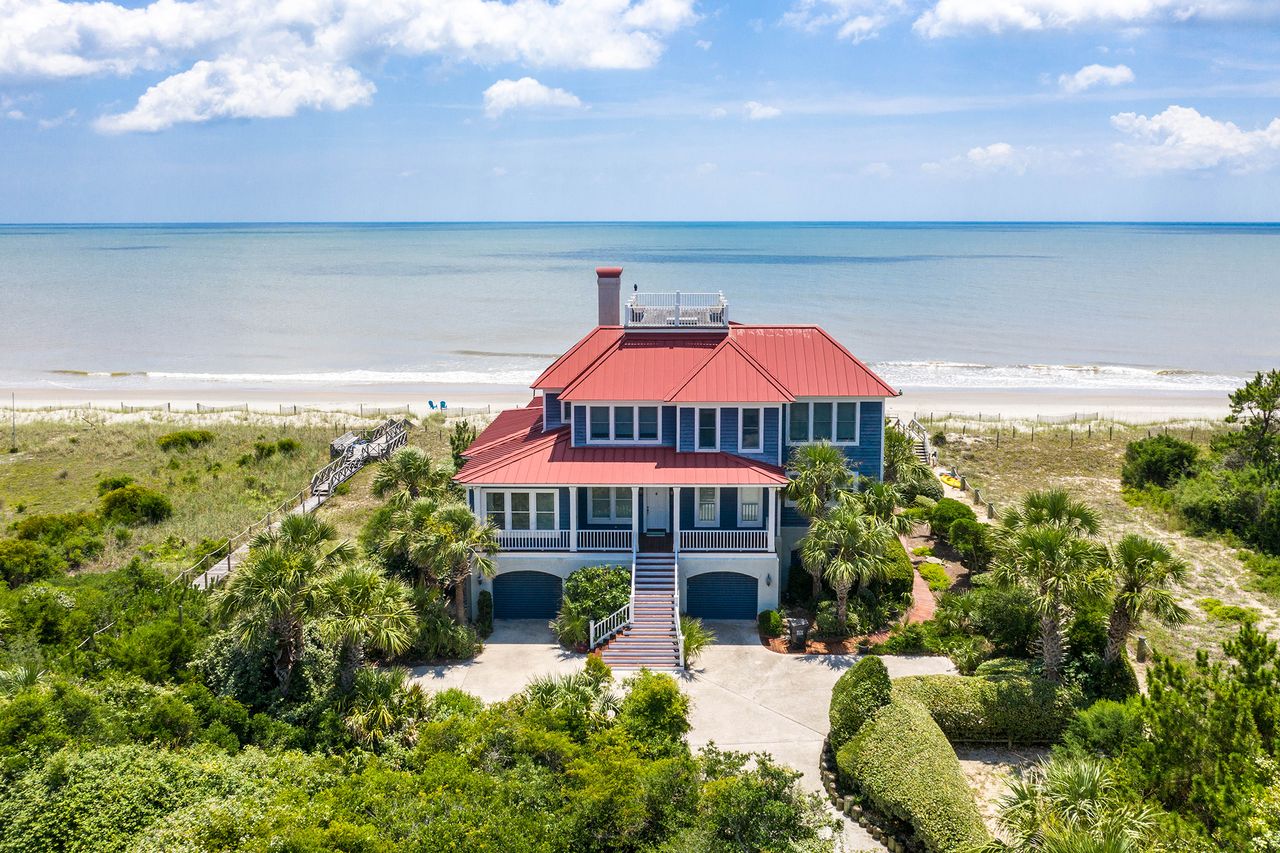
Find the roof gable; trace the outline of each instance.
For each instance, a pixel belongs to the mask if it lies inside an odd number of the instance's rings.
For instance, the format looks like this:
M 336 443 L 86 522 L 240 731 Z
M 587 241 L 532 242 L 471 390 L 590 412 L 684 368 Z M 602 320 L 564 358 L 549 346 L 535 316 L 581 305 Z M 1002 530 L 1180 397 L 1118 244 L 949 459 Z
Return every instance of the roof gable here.
M 665 398 L 667 402 L 742 402 L 777 403 L 794 401 L 794 396 L 754 359 L 730 338 L 726 338 L 704 363 L 698 366 Z
M 896 397 L 898 393 L 822 329 L 814 325 L 776 326 L 741 325 L 731 327 L 731 338 L 765 367 L 795 397 Z
M 707 360 L 725 339 L 725 333 L 707 335 L 686 332 L 645 334 L 632 332 L 621 337 L 578 377 L 564 387 L 559 398 L 573 402 L 634 400 L 639 401 L 664 400 L 673 388 Z
M 623 328 L 615 326 L 597 326 L 569 350 L 554 361 L 534 382 L 531 387 L 538 389 L 551 389 L 564 388 L 580 375 L 604 352 L 616 344 L 623 335 Z

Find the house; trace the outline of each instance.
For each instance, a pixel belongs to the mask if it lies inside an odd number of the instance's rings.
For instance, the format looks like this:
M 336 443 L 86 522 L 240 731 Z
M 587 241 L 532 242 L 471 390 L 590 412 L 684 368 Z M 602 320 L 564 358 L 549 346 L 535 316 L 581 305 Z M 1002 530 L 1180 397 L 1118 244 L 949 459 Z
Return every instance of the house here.
M 592 628 L 592 646 L 608 642 L 603 656 L 614 665 L 670 665 L 678 661 L 679 613 L 715 619 L 754 619 L 759 611 L 776 607 L 795 546 L 807 523 L 784 498 L 786 463 L 795 446 L 826 440 L 841 448 L 860 477 L 882 477 L 886 398 L 898 393 L 817 325 L 760 325 L 731 322 L 721 293 L 636 293 L 621 307 L 621 267 L 597 268 L 598 325 L 538 376 L 529 406 L 500 414 L 474 441 L 456 478 L 475 513 L 498 527 L 497 575 L 490 580 L 476 577 L 471 597 L 491 583 L 495 618 L 553 618 L 558 609 L 563 579 L 582 566 L 617 563 L 633 571 L 633 598 L 627 608 Z

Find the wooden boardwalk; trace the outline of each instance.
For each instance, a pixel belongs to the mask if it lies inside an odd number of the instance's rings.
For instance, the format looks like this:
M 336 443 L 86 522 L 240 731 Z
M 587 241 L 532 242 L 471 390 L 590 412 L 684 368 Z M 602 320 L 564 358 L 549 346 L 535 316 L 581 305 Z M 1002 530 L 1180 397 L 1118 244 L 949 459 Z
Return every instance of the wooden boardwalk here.
M 225 555 L 208 554 L 183 575 L 195 574 L 191 581 L 193 586 L 207 591 L 227 578 L 248 555 L 252 540 L 259 534 L 277 527 L 281 519 L 289 515 L 311 513 L 332 497 L 338 487 L 371 462 L 383 459 L 407 444 L 409 423 L 405 420 L 389 419 L 373 430 L 362 433 L 347 433 L 333 443 L 341 448 L 341 454 L 314 475 L 308 487 L 269 512 L 261 519 L 228 540 Z

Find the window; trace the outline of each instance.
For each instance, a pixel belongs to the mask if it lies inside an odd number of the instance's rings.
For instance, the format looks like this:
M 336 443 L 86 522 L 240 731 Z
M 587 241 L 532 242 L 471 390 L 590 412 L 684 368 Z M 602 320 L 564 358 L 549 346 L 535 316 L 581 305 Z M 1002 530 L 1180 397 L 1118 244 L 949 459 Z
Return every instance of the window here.
M 572 404 L 568 402 L 561 402 L 561 413 L 562 423 L 567 424 L 572 424 Z
M 809 403 L 792 403 L 790 407 L 788 435 L 792 443 L 808 442 L 810 438 L 809 421 Z
M 825 440 L 829 441 L 833 438 L 832 427 L 832 402 L 814 402 L 812 406 L 812 439 L 816 441 Z
M 632 496 L 630 487 L 591 487 L 589 498 L 589 521 L 600 523 L 615 523 L 632 522 Z
M 816 401 L 791 403 L 789 411 L 788 428 L 789 441 L 794 444 L 823 441 L 834 441 L 834 443 L 855 445 L 859 443 L 860 414 L 860 403 L 856 401 Z
M 589 408 L 590 422 L 590 440 L 610 440 L 610 407 L 604 406 L 593 406 Z
M 762 447 L 762 437 L 761 428 L 762 410 L 758 408 L 745 408 L 741 410 L 740 423 L 740 434 L 739 451 L 760 451 Z
M 556 491 L 525 491 L 495 492 L 485 492 L 485 507 L 487 520 L 500 530 L 526 530 L 554 531 L 558 529 L 557 496 Z
M 485 495 L 487 520 L 498 529 L 506 529 L 506 494 L 501 492 L 486 492 Z
M 835 438 L 837 442 L 846 442 L 853 443 L 858 441 L 858 404 L 854 402 L 841 402 L 836 404 L 836 423 Z
M 633 440 L 635 435 L 634 428 L 634 409 L 630 407 L 615 407 L 614 412 L 614 440 Z
M 702 408 L 697 410 L 697 450 L 718 450 L 718 410 L 714 408 Z
M 657 406 L 640 406 L 638 410 L 638 439 L 642 441 L 658 441 L 660 436 L 659 429 L 659 411 Z
M 739 526 L 762 526 L 763 520 L 762 506 L 763 494 L 763 489 L 758 487 L 741 487 L 739 491 L 738 520 Z
M 714 487 L 698 487 L 697 492 L 697 505 L 696 522 L 697 526 L 716 526 L 718 522 L 718 489 Z

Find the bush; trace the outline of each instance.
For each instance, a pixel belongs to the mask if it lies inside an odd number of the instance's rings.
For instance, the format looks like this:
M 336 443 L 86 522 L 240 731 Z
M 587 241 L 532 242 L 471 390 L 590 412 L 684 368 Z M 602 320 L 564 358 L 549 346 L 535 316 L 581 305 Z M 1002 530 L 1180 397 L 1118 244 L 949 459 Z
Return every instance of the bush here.
M 976 669 L 974 674 L 991 680 L 997 680 L 1013 678 L 1027 679 L 1035 676 L 1031 661 L 1008 658 L 992 658 L 980 664 Z
M 883 662 L 878 656 L 866 656 L 840 676 L 833 688 L 829 712 L 830 727 L 829 740 L 833 750 L 837 751 L 854 736 L 878 709 L 890 701 L 891 682 Z
M 102 526 L 101 521 L 95 514 L 86 512 L 71 512 L 58 514 L 31 515 L 17 522 L 12 528 L 19 539 L 39 542 L 48 546 L 65 559 L 69 566 L 77 567 L 101 554 L 105 545 L 99 534 Z
M 939 446 L 945 446 L 947 443 L 947 437 L 946 433 L 942 431 L 937 431 L 931 437 L 931 444 Z
M 950 588 L 951 581 L 942 564 L 926 561 L 917 566 L 922 578 L 927 582 L 930 589 L 934 591 L 944 591 Z
M 628 692 L 620 704 L 617 719 L 619 726 L 644 746 L 649 754 L 675 754 L 686 750 L 682 739 L 691 727 L 688 718 L 689 700 L 670 675 L 643 671 L 627 680 Z
M 132 484 L 107 492 L 101 499 L 101 511 L 103 518 L 109 522 L 133 526 L 145 523 L 155 524 L 172 516 L 172 505 L 163 494 L 141 486 Z
M 765 637 L 780 637 L 784 632 L 784 624 L 782 614 L 776 610 L 766 610 L 758 614 L 758 626 L 760 634 Z
M 477 614 L 476 629 L 481 637 L 487 638 L 493 632 L 493 600 L 492 593 L 488 590 L 481 590 L 477 598 Z
M 1280 596 L 1280 557 L 1271 556 L 1246 550 L 1237 551 L 1237 556 L 1251 575 L 1251 586 L 1259 590 Z
M 12 589 L 30 582 L 47 579 L 63 573 L 67 567 L 66 561 L 53 549 L 43 543 L 21 539 L 0 539 L 0 579 Z
M 983 571 L 988 567 L 993 555 L 989 526 L 975 519 L 960 518 L 952 522 L 946 533 L 947 539 L 973 571 Z
M 565 581 L 562 609 L 598 621 L 613 613 L 628 603 L 630 599 L 631 578 L 629 569 L 619 566 L 593 566 L 579 569 L 571 573 Z
M 924 707 L 908 698 L 897 698 L 880 708 L 837 753 L 837 764 L 843 779 L 866 797 L 877 811 L 911 825 L 917 839 L 932 853 L 977 849 L 990 840 L 953 748 Z
M 964 595 L 969 604 L 969 616 L 973 629 L 991 642 L 994 654 L 1003 656 L 1025 658 L 1031 655 L 1032 648 L 1039 635 L 1038 617 L 1028 592 L 1020 588 L 1005 588 L 984 585 L 975 587 Z
M 831 600 L 825 600 L 819 603 L 815 615 L 815 634 L 819 637 L 830 639 L 840 639 L 850 636 L 852 626 L 847 623 L 843 626 L 839 623 L 836 602 Z
M 898 484 L 904 506 L 914 504 L 918 498 L 923 497 L 933 501 L 941 500 L 944 496 L 944 491 L 942 485 L 932 473 L 922 473 L 918 476 L 910 478 Z
M 278 440 L 275 445 L 278 452 L 284 455 L 288 455 L 297 451 L 301 445 L 296 439 L 290 437 L 286 437 Z
M 1254 624 L 1261 618 L 1260 612 L 1253 608 L 1242 606 L 1224 604 L 1221 600 L 1214 598 L 1202 598 L 1196 602 L 1209 618 L 1221 622 L 1231 622 L 1241 624 Z
M 185 451 L 199 447 L 212 441 L 215 436 L 212 431 L 197 429 L 185 429 L 164 434 L 157 439 L 158 446 L 163 450 L 167 451 L 172 450 Z
M 872 584 L 872 589 L 880 600 L 896 605 L 909 600 L 909 596 L 914 586 L 915 568 L 901 541 L 894 537 L 888 542 L 888 556 L 891 561 L 886 573 L 886 578 L 882 581 Z
M 1132 488 L 1142 488 L 1149 485 L 1167 488 L 1192 473 L 1198 458 L 1199 450 L 1195 445 L 1168 435 L 1158 435 L 1131 442 L 1127 445 L 1121 473 L 1122 485 Z
M 934 637 L 930 634 L 930 628 L 923 623 L 896 624 L 891 630 L 888 638 L 874 647 L 876 654 L 924 654 L 933 653 L 937 648 Z
M 1143 740 L 1144 735 L 1141 700 L 1132 700 L 1123 702 L 1101 699 L 1075 716 L 1064 731 L 1061 745 L 1058 750 L 1075 757 L 1094 756 L 1115 757 Z
M 937 501 L 930 512 L 929 520 L 931 528 L 936 535 L 946 537 L 955 521 L 963 519 L 972 521 L 976 521 L 976 515 L 972 508 L 956 499 L 944 497 Z
M 481 643 L 476 631 L 470 626 L 458 624 L 451 615 L 451 603 L 443 597 L 438 589 L 414 589 L 413 598 L 414 609 L 418 612 L 417 632 L 411 646 L 399 659 L 411 661 L 471 659 L 480 651 Z
M 701 619 L 681 614 L 680 621 L 683 644 L 684 663 L 687 667 L 696 660 L 705 649 L 716 642 L 717 638 L 715 633 L 704 625 Z
M 256 441 L 253 446 L 254 451 L 253 455 L 254 461 L 263 461 L 275 455 L 277 451 L 277 443 L 261 441 Z
M 112 475 L 100 479 L 97 484 L 97 494 L 100 497 L 111 491 L 134 483 L 134 477 L 127 475 Z
M 894 681 L 895 697 L 899 695 L 919 702 L 925 706 L 951 742 L 971 743 L 1046 744 L 1057 740 L 1083 700 L 1076 687 L 1057 687 L 1041 678 L 1004 677 L 996 679 L 980 677 L 938 675 L 905 677 Z

